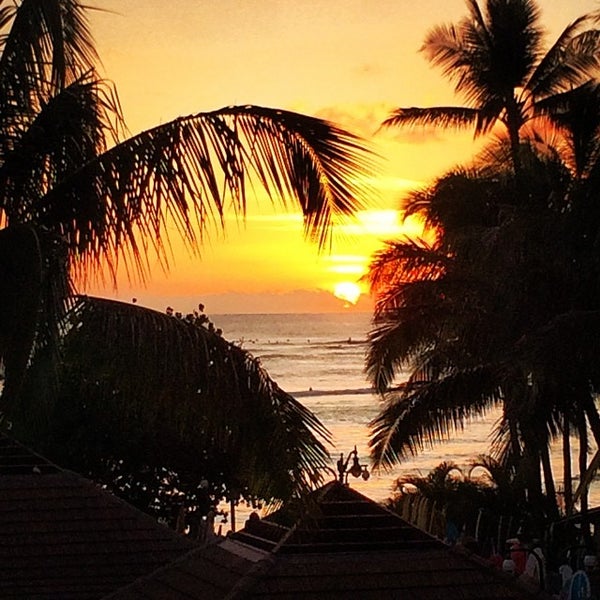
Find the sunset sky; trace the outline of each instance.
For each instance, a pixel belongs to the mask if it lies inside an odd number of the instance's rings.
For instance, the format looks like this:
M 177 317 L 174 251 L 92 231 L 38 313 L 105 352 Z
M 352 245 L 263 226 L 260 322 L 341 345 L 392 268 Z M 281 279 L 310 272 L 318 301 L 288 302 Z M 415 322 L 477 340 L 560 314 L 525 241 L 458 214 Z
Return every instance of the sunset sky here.
M 272 209 L 266 201 L 252 205 L 245 223 L 228 222 L 226 235 L 215 234 L 203 248 L 201 260 L 175 248 L 175 261 L 166 275 L 158 267 L 144 289 L 121 280 L 118 291 L 94 288 L 87 291 L 128 301 L 135 297 L 140 303 L 161 310 L 169 305 L 186 312 L 202 300 L 210 314 L 238 312 L 324 312 L 343 309 L 348 303 L 333 297 L 337 285 L 356 282 L 365 271 L 370 255 L 381 246 L 381 241 L 416 229 L 413 223 L 403 227 L 397 208 L 404 192 L 423 184 L 475 153 L 471 134 L 395 130 L 375 133 L 391 109 L 401 106 L 426 106 L 457 103 L 450 86 L 418 51 L 427 31 L 436 24 L 457 21 L 466 14 L 465 0 L 168 0 L 93 0 L 90 4 L 106 11 L 91 13 L 92 29 L 103 64 L 101 73 L 116 84 L 128 127 L 133 134 L 180 116 L 236 104 L 251 104 L 283 108 L 325 118 L 370 139 L 381 158 L 381 172 L 376 181 L 378 193 L 370 210 L 359 215 L 356 222 L 335 227 L 332 253 L 319 254 L 316 247 L 303 240 L 301 215 Z M 548 46 L 575 17 L 600 7 L 598 0 L 539 0 L 543 21 L 548 31 Z M 364 294 L 353 309 L 370 310 L 370 302 Z

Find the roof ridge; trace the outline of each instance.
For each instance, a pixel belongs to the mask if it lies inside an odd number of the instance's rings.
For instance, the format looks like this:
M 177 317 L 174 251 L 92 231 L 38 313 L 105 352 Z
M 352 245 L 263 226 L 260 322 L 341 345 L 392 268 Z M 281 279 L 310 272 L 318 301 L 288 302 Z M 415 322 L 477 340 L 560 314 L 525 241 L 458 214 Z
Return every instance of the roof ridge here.
M 41 473 L 40 467 L 48 467 L 55 472 L 65 472 L 67 471 L 34 450 L 30 447 L 12 437 L 4 433 L 0 433 L 0 474 L 6 475 L 17 474 Z M 11 467 L 19 465 L 7 465 L 3 459 L 10 454 L 3 451 L 11 449 L 19 449 L 25 453 L 24 455 L 37 459 L 34 463 L 27 465 L 31 470 L 19 472 L 13 472 Z M 4 473 L 4 469 L 11 470 L 9 473 Z
M 221 539 L 217 539 L 207 542 L 191 549 L 187 552 L 179 557 L 146 574 L 135 579 L 128 584 L 115 590 L 107 595 L 102 597 L 101 600 L 109 600 L 112 598 L 124 598 L 123 594 L 136 587 L 141 583 L 146 581 L 150 581 L 163 572 L 167 571 L 178 565 L 182 564 L 187 560 L 194 557 L 194 555 L 202 552 L 207 548 L 214 546 L 220 546 L 222 542 L 225 538 Z

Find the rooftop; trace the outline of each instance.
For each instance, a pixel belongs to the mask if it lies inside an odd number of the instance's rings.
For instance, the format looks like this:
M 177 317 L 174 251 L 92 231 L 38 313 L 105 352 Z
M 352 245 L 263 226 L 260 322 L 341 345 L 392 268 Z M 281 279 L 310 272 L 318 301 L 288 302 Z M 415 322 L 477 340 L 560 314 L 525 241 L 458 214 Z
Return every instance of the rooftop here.
M 99 600 L 290 599 L 313 598 L 336 600 L 395 598 L 505 600 L 546 597 L 529 593 L 476 557 L 449 547 L 353 489 L 336 481 L 328 483 L 302 502 L 290 503 L 266 518 L 250 518 L 242 530 L 225 538 L 215 537 L 209 545 L 200 546 L 179 535 L 80 476 L 64 470 L 11 439 L 0 436 L 0 597 L 4 599 L 51 600 Z
M 196 546 L 192 543 L 79 475 L 63 470 L 10 438 L 0 436 L 0 598 L 83 600 L 97 599 L 176 559 Z
M 248 520 L 244 528 L 219 544 L 193 551 L 185 558 L 111 596 L 111 600 L 147 600 L 157 598 L 172 600 L 215 598 L 238 599 L 246 598 L 277 599 L 317 598 L 330 600 L 398 598 L 412 598 L 424 600 L 455 599 L 494 600 L 545 597 L 531 594 L 517 586 L 515 582 L 477 558 L 455 550 L 407 523 L 393 513 L 352 489 L 337 482 L 331 482 L 315 492 L 306 504 L 296 506 L 290 505 L 265 519 Z

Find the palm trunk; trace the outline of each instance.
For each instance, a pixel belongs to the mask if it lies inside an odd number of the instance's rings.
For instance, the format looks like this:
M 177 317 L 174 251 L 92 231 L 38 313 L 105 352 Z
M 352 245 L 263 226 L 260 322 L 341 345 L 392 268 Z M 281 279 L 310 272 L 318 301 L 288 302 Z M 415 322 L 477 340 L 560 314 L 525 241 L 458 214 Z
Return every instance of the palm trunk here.
M 518 105 L 513 95 L 506 105 L 507 117 L 505 124 L 507 128 L 510 142 L 512 161 L 518 188 L 522 175 L 522 169 L 520 141 L 521 115 Z
M 593 435 L 597 448 L 596 452 L 591 461 L 587 464 L 583 473 L 580 473 L 580 482 L 573 495 L 572 504 L 575 504 L 583 494 L 587 494 L 588 488 L 595 474 L 600 466 L 600 418 L 593 399 L 588 392 L 580 395 L 579 399 L 580 403 L 578 410 L 580 411 L 580 419 L 583 423 L 584 430 L 586 435 L 586 445 L 588 445 L 587 436 L 586 417 Z
M 559 519 L 559 513 L 557 501 L 556 489 L 548 445 L 546 444 L 540 450 L 542 466 L 544 475 L 545 491 L 547 500 L 548 516 L 554 520 Z
M 579 456 L 579 470 L 580 478 L 583 478 L 587 470 L 588 439 L 587 436 L 587 424 L 584 413 L 578 410 Z M 582 490 L 580 498 L 580 510 L 582 518 L 582 534 L 585 540 L 589 540 L 590 532 L 588 516 L 588 505 L 589 489 L 586 485 Z
M 0 251 L 2 258 L 0 265 L 0 359 L 4 367 L 4 383 L 0 397 L 0 426 L 6 426 L 5 420 L 18 405 L 34 343 L 41 311 L 44 277 L 44 259 L 40 237 L 33 228 L 25 225 L 18 225 L 1 229 L 0 234 Z
M 587 418 L 597 447 L 600 448 L 600 415 L 592 397 L 589 393 L 582 394 L 581 401 L 585 414 Z
M 542 481 L 540 465 L 541 461 L 539 449 L 529 440 L 525 440 L 525 447 L 522 459 L 525 484 L 527 491 L 527 499 L 534 507 L 539 507 L 542 499 Z
M 570 432 L 570 426 L 568 417 L 565 413 L 564 417 L 563 430 L 563 442 L 562 446 L 563 456 L 563 470 L 564 492 L 564 499 L 566 516 L 571 516 L 573 509 L 573 497 L 572 478 L 571 455 Z

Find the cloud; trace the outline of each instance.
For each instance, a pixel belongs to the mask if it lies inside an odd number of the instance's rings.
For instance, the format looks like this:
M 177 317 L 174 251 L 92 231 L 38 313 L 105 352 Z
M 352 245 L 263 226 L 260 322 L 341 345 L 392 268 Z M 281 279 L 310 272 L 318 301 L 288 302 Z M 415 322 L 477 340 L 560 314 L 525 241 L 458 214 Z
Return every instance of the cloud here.
M 340 125 L 357 134 L 367 138 L 372 137 L 391 110 L 390 106 L 384 103 L 361 103 L 357 104 L 343 104 L 334 106 L 324 107 L 317 112 L 315 116 L 332 122 Z
M 448 141 L 449 137 L 440 127 L 426 126 L 416 126 L 381 128 L 381 123 L 398 107 L 389 103 L 372 103 L 343 104 L 321 108 L 316 114 L 317 117 L 336 123 L 363 137 L 392 141 L 404 144 L 417 144 L 440 143 Z
M 351 307 L 345 307 L 343 302 L 329 291 L 321 290 L 296 290 L 283 293 L 243 293 L 231 292 L 215 294 L 199 294 L 192 296 L 161 296 L 142 293 L 136 294 L 137 304 L 164 311 L 167 306 L 171 306 L 184 313 L 192 311 L 200 302 L 205 305 L 205 310 L 209 316 L 223 314 L 253 314 L 276 313 L 281 314 L 304 313 L 320 313 L 343 312 L 345 308 L 350 309 L 354 312 L 372 312 L 373 306 L 370 296 L 362 294 L 357 304 Z M 213 320 L 218 326 L 218 319 Z
M 377 135 L 399 143 L 411 145 L 421 145 L 425 144 L 446 142 L 449 138 L 445 135 L 443 135 L 441 129 L 430 126 L 407 126 L 405 127 L 395 127 L 383 128 L 378 131 Z
M 266 214 L 250 214 L 246 215 L 245 221 L 252 224 L 258 228 L 262 228 L 272 232 L 276 231 L 289 232 L 296 232 L 302 229 L 304 220 L 301 212 L 293 211 L 270 215 Z
M 325 260 L 329 262 L 350 264 L 355 263 L 364 263 L 367 259 L 364 255 L 354 254 L 333 254 L 325 257 Z
M 333 265 L 328 268 L 329 272 L 338 274 L 347 275 L 352 275 L 358 277 L 362 276 L 365 272 L 364 260 L 364 263 L 356 264 L 345 264 Z

